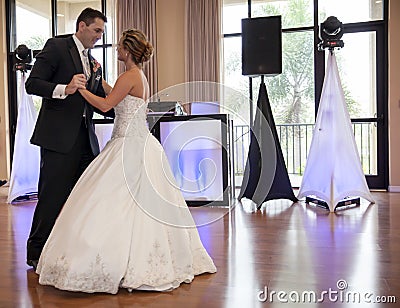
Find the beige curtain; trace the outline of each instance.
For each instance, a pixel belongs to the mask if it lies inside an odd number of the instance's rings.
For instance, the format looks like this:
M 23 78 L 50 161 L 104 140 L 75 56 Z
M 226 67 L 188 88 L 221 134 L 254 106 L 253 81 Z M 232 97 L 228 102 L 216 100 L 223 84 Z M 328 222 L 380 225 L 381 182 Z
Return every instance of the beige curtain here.
M 201 81 L 190 87 L 192 93 L 188 96 L 193 97 L 193 101 L 219 101 L 218 87 L 212 86 L 204 87 L 204 82 L 214 82 L 219 83 L 220 79 L 220 66 L 222 29 L 221 24 L 221 12 L 222 0 L 186 0 L 186 13 L 185 52 L 186 56 L 185 63 L 185 77 L 187 82 Z
M 157 69 L 157 51 L 156 14 L 156 0 L 117 0 L 116 9 L 117 38 L 119 38 L 123 31 L 129 28 L 134 28 L 139 29 L 144 32 L 154 48 L 154 52 L 153 56 L 148 63 L 145 64 L 143 70 L 149 81 L 150 90 L 151 96 L 158 92 Z M 120 74 L 124 68 L 121 64 L 118 69 Z

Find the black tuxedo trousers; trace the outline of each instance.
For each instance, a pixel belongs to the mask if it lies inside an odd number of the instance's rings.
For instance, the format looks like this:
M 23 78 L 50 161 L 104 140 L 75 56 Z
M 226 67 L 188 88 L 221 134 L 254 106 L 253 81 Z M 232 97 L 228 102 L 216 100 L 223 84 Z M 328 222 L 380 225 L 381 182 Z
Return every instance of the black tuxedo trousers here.
M 83 117 L 76 143 L 68 153 L 61 153 L 41 148 L 41 155 L 40 176 L 38 190 L 38 195 L 39 201 L 36 206 L 29 238 L 27 244 L 27 260 L 38 260 L 44 245 L 64 204 L 77 181 L 86 168 L 95 157 L 90 146 L 89 137 L 86 123 Z

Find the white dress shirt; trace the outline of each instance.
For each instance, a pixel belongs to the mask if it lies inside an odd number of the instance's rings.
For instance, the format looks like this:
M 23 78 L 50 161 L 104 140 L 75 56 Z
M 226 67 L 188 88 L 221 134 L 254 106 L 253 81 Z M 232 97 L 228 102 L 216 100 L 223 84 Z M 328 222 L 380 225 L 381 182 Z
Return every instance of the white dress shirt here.
M 80 55 L 83 67 L 84 67 L 84 71 L 87 66 L 86 64 L 85 66 L 85 61 L 87 61 L 89 61 L 88 58 L 85 60 L 84 57 L 83 52 L 81 51 L 85 50 L 84 46 L 76 36 L 77 35 L 73 34 L 72 37 L 77 47 L 79 55 Z M 65 89 L 67 85 L 62 84 L 58 84 L 55 88 L 52 95 L 53 98 L 61 99 L 65 99 L 68 95 L 65 94 Z M 90 76 L 90 71 L 89 74 Z

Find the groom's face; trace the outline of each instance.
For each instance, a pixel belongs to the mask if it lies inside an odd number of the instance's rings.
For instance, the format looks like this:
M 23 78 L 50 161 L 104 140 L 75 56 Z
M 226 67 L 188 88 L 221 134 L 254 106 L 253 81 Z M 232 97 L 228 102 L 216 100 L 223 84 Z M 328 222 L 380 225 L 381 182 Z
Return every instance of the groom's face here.
M 85 48 L 93 48 L 96 42 L 100 39 L 101 39 L 102 35 L 104 32 L 105 25 L 104 21 L 100 18 L 95 18 L 93 23 L 87 25 L 82 21 L 79 25 L 79 30 L 80 34 L 81 34 L 79 38 Z

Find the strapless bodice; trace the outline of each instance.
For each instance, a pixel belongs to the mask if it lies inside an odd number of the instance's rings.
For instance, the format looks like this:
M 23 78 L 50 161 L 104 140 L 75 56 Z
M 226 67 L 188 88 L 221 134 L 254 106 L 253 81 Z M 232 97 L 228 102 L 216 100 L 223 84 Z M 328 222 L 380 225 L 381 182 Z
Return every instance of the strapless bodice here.
M 116 138 L 130 136 L 146 136 L 149 132 L 146 123 L 146 119 L 147 103 L 141 98 L 130 95 L 127 95 L 119 104 L 114 107 L 115 115 L 114 126 L 111 138 Z

